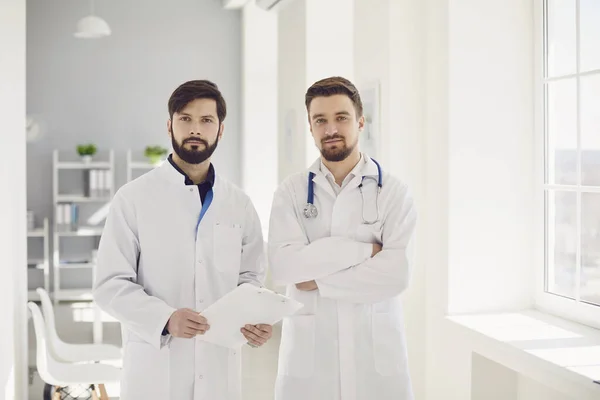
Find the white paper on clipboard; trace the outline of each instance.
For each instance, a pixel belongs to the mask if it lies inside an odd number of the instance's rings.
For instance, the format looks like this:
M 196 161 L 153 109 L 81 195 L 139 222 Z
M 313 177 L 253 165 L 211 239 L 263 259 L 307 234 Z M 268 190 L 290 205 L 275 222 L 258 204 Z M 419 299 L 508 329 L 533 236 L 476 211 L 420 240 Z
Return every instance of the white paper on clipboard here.
M 218 300 L 200 314 L 207 319 L 210 329 L 203 335 L 197 335 L 196 339 L 229 348 L 236 349 L 246 344 L 247 340 L 239 330 L 246 325 L 266 324 L 273 325 L 286 317 L 292 315 L 302 308 L 304 304 L 265 288 L 260 288 L 251 284 L 244 283 Z

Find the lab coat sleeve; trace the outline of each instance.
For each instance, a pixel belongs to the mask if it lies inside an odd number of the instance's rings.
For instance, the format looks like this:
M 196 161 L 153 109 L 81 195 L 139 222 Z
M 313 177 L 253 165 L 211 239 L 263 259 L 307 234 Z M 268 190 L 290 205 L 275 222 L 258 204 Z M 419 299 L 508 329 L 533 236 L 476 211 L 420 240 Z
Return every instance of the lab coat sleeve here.
M 410 280 L 411 268 L 407 251 L 414 234 L 416 223 L 416 212 L 412 198 L 408 193 L 407 188 L 402 186 L 383 223 L 383 231 L 382 235 L 383 245 L 382 251 L 364 262 L 320 279 L 316 281 L 321 296 L 328 298 L 356 303 L 375 303 L 395 297 L 404 291 L 408 286 Z
M 94 278 L 93 297 L 98 306 L 119 321 L 126 328 L 148 343 L 159 349 L 167 343 L 169 338 L 162 335 L 163 330 L 172 314 L 176 309 L 167 305 L 162 299 L 148 295 L 142 286 L 137 283 L 137 265 L 140 252 L 134 208 L 119 191 L 113 199 L 99 246 L 96 272 Z
M 241 266 L 239 277 L 238 285 L 245 283 L 249 283 L 261 287 L 264 285 L 265 270 L 265 245 L 262 232 L 262 226 L 258 215 L 252 202 L 249 199 L 245 210 L 245 222 L 242 243 Z
M 275 192 L 271 211 L 268 244 L 269 266 L 273 280 L 276 285 L 284 285 L 293 284 L 315 280 L 360 263 L 371 257 L 373 245 L 369 243 L 362 243 L 346 237 L 325 237 L 309 243 L 307 236 L 300 220 L 301 216 L 298 212 L 288 188 L 283 185 Z

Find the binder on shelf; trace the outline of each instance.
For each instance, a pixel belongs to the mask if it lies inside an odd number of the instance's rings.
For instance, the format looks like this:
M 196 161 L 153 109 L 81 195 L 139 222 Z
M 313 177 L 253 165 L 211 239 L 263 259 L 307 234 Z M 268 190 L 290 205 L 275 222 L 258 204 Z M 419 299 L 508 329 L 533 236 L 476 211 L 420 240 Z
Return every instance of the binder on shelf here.
M 92 198 L 103 197 L 110 197 L 112 190 L 113 182 L 112 171 L 108 170 L 102 170 L 92 169 L 88 171 L 87 178 L 85 184 L 85 195 Z
M 103 196 L 106 197 L 110 197 L 113 187 L 113 179 L 112 174 L 110 170 L 106 170 L 104 171 L 103 171 L 105 175 L 104 184 L 105 182 L 105 190 Z
M 57 231 L 62 232 L 77 231 L 79 224 L 79 205 L 70 203 L 66 203 L 64 204 L 56 204 L 56 223 Z

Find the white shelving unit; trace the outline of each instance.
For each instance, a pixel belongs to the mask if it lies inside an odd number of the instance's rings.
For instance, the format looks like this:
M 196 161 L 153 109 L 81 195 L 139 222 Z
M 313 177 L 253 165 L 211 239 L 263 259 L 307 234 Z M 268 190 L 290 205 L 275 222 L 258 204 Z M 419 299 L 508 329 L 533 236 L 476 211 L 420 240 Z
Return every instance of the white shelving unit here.
M 60 160 L 59 153 L 56 149 L 53 154 L 53 203 L 54 207 L 53 242 L 53 289 L 52 294 L 55 305 L 60 301 L 83 302 L 93 302 L 92 287 L 69 289 L 63 288 L 61 284 L 61 272 L 76 270 L 89 270 L 93 276 L 95 265 L 95 260 L 91 253 L 87 262 L 76 261 L 72 262 L 64 262 L 61 253 L 61 243 L 76 240 L 83 237 L 96 238 L 98 243 L 103 230 L 100 226 L 59 225 L 57 215 L 59 205 L 68 204 L 89 206 L 97 204 L 101 206 L 98 212 L 107 211 L 115 192 L 115 162 L 114 151 L 110 150 L 107 156 L 108 160 L 96 161 L 87 161 L 79 160 L 71 154 L 71 160 Z M 81 171 L 85 174 L 83 181 L 89 186 L 79 193 L 71 194 L 60 193 L 61 172 L 65 173 L 65 171 Z M 94 313 L 93 328 L 93 343 L 103 343 L 103 315 L 97 305 L 93 304 Z M 108 180 L 108 188 L 97 187 L 95 191 L 92 186 L 99 184 L 101 175 L 103 181 Z M 91 179 L 93 173 L 95 178 Z M 98 194 L 99 189 L 103 191 Z M 94 218 L 100 220 L 104 218 Z
M 49 231 L 49 222 L 47 218 L 45 218 L 41 227 L 33 230 L 29 230 L 27 234 L 29 240 L 43 240 L 43 258 L 39 259 L 31 258 L 28 257 L 28 275 L 30 274 L 43 273 L 43 287 L 48 293 L 50 290 L 50 270 Z M 40 301 L 39 296 L 36 291 L 37 287 L 28 287 L 28 301 Z M 36 268 L 30 268 L 29 265 L 36 265 Z
M 56 149 L 53 154 L 53 203 L 55 216 L 53 234 L 54 243 L 53 250 L 53 279 L 53 298 L 55 303 L 62 301 L 87 301 L 92 300 L 91 288 L 66 289 L 61 286 L 61 271 L 80 269 L 87 269 L 92 270 L 95 266 L 91 256 L 89 262 L 65 262 L 61 252 L 61 243 L 71 240 L 78 240 L 71 238 L 90 237 L 95 237 L 99 239 L 102 233 L 102 227 L 92 226 L 78 226 L 71 229 L 58 225 L 57 210 L 60 204 L 72 204 L 76 205 L 85 204 L 97 204 L 101 206 L 109 204 L 115 192 L 114 175 L 114 150 L 109 150 L 108 155 L 108 160 L 96 161 L 60 160 L 59 153 Z M 90 195 L 90 190 L 83 188 L 82 193 L 70 194 L 59 193 L 61 178 L 61 171 L 84 171 L 91 175 L 92 171 L 108 171 L 110 186 L 101 196 Z
M 127 182 L 131 181 L 133 177 L 133 171 L 139 170 L 144 171 L 149 171 L 161 165 L 162 164 L 152 164 L 146 160 L 142 161 L 133 161 L 133 154 L 131 150 L 127 150 Z M 166 160 L 162 161 L 165 162 Z

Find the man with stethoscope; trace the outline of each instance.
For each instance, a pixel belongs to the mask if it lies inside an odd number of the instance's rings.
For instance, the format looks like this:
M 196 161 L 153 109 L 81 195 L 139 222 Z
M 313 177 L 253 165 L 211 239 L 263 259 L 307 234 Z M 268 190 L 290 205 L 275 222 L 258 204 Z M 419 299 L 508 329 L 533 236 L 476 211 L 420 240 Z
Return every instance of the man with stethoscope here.
M 379 163 L 359 151 L 358 139 L 364 125 L 360 96 L 354 85 L 344 78 L 332 77 L 314 83 L 306 92 L 306 104 L 311 133 L 322 155 L 308 170 L 288 177 L 277 190 L 274 197 L 269 230 L 269 261 L 274 283 L 288 285 L 287 295 L 305 304 L 300 312 L 284 321 L 280 350 L 275 400 L 408 400 L 413 398 L 408 369 L 401 301 L 399 296 L 409 285 L 411 267 L 406 253 L 416 225 L 416 212 L 406 185 L 383 170 Z

